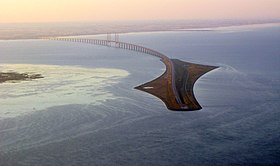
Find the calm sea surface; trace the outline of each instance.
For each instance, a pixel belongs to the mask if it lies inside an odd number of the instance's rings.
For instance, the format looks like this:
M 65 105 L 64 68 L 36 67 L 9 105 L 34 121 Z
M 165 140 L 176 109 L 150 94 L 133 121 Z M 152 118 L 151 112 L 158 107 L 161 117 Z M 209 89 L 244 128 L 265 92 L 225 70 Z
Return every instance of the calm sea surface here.
M 0 84 L 0 166 L 19 165 L 30 166 L 35 165 L 66 166 L 77 165 L 81 166 L 94 165 L 201 165 L 280 165 L 280 29 L 280 25 L 259 27 L 238 27 L 214 29 L 207 31 L 196 31 L 133 33 L 119 35 L 121 40 L 145 46 L 159 51 L 170 57 L 201 64 L 216 65 L 220 67 L 199 79 L 195 86 L 195 94 L 203 109 L 196 112 L 174 112 L 168 111 L 160 100 L 146 93 L 132 89 L 136 86 L 156 78 L 164 72 L 165 66 L 156 58 L 143 54 L 129 51 L 86 44 L 41 40 L 20 40 L 0 41 L 0 71 L 11 71 L 41 73 L 46 77 L 38 80 L 13 84 Z

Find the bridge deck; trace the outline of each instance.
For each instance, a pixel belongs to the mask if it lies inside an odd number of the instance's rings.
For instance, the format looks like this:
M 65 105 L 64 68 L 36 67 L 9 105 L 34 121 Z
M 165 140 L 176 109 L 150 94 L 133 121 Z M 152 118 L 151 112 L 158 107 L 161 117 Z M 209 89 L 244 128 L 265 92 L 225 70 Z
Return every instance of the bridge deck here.
M 164 102 L 168 109 L 172 110 L 181 111 L 189 111 L 198 110 L 202 108 L 197 101 L 195 97 L 193 92 L 193 88 L 194 84 L 199 77 L 208 72 L 218 67 L 213 66 L 209 66 L 194 64 L 168 58 L 167 56 L 157 51 L 141 46 L 129 43 L 122 42 L 109 40 L 92 39 L 76 38 L 48 38 L 51 40 L 65 41 L 74 42 L 78 42 L 105 46 L 112 47 L 129 50 L 151 55 L 161 59 L 160 60 L 166 65 L 166 70 L 161 76 L 154 80 L 134 88 L 151 94 L 159 98 Z

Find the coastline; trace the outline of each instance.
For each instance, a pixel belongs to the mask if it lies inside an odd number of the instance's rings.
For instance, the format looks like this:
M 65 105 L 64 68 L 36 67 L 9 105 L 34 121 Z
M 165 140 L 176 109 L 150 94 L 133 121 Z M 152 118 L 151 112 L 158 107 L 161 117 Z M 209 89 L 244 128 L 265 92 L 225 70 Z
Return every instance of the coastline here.
M 131 23 L 116 24 L 112 23 L 112 27 L 109 23 L 96 25 L 91 23 L 79 25 L 79 23 L 68 24 L 62 25 L 58 24 L 44 23 L 48 25 L 45 29 L 43 24 L 35 26 L 31 24 L 13 25 L 0 24 L 0 41 L 15 40 L 30 40 L 46 38 L 53 37 L 78 37 L 92 35 L 101 35 L 109 33 L 117 33 L 121 34 L 136 33 L 162 32 L 191 31 L 206 31 L 227 30 L 233 28 L 241 28 L 241 29 L 245 27 L 250 28 L 258 28 L 262 27 L 280 25 L 280 20 L 270 20 L 266 21 L 232 21 L 234 22 L 227 21 L 223 22 L 219 21 L 208 21 L 196 23 L 185 21 L 187 22 L 169 22 L 174 24 L 169 26 L 168 22 L 159 22 L 147 24 L 150 22 L 140 22 L 133 26 Z M 109 28 L 104 28 L 104 26 L 110 26 Z
M 148 93 L 133 88 L 158 77 L 165 71 L 165 65 L 157 58 L 135 52 L 79 43 L 62 43 L 40 39 L 34 40 L 0 41 L 0 69 L 4 72 L 14 71 L 21 72 L 40 73 L 46 78 L 30 81 L 23 81 L 19 83 L 8 83 L 0 84 L 1 95 L 0 99 L 1 147 L 0 153 L 1 165 L 40 164 L 46 162 L 50 165 L 77 165 L 83 162 L 87 165 L 108 165 L 112 163 L 132 165 L 158 165 L 162 164 L 171 165 L 183 163 L 187 164 L 202 165 L 206 163 L 213 165 L 220 163 L 225 165 L 238 164 L 256 165 L 277 164 L 279 160 L 277 156 L 280 152 L 280 123 L 279 119 L 280 115 L 280 63 L 279 58 L 280 26 L 275 27 L 239 29 L 203 32 L 167 32 L 133 33 L 120 36 L 120 41 L 133 43 L 157 50 L 173 59 L 179 59 L 198 64 L 216 65 L 221 67 L 201 76 L 194 85 L 193 92 L 189 91 L 190 87 L 184 84 L 195 80 L 185 76 L 181 81 L 179 76 L 189 74 L 185 69 L 196 70 L 192 66 L 183 64 L 174 68 L 174 78 L 177 79 L 176 89 L 180 90 L 178 94 L 182 101 L 188 99 L 181 95 L 185 92 L 193 93 L 202 108 L 200 111 L 185 112 L 175 111 L 169 111 L 160 99 Z M 106 39 L 105 35 L 87 37 Z M 152 86 L 146 86 L 145 90 L 153 90 Z M 111 70 L 99 70 L 100 67 Z M 112 77 L 106 78 L 110 72 Z

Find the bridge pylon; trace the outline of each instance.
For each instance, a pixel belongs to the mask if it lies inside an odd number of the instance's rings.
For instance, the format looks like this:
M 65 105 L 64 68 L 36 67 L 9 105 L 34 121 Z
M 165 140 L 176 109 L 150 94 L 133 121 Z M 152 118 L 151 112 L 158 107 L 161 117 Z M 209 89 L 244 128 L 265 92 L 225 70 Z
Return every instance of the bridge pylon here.
M 111 47 L 111 33 L 107 33 L 107 46 Z
M 119 48 L 117 47 L 121 46 L 119 44 L 119 34 L 117 33 L 115 33 L 115 47 Z
M 119 34 L 117 33 L 115 33 L 115 36 L 114 41 L 116 49 L 118 46 L 119 48 Z
M 112 47 L 112 43 L 113 45 L 113 46 L 117 48 L 120 47 L 119 40 L 119 35 L 120 34 L 116 33 L 111 34 L 113 33 L 107 33 L 107 46 Z

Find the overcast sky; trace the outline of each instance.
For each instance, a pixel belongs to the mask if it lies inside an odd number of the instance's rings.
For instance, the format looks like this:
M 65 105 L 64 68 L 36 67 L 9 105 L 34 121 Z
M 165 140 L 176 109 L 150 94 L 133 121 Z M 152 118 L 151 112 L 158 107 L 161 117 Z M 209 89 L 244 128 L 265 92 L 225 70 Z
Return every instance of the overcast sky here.
M 46 22 L 69 21 L 94 21 L 145 20 L 151 20 L 158 19 L 162 20 L 179 19 L 255 19 L 276 18 L 280 18 L 280 0 L 0 0 L 0 23 L 11 22 Z

